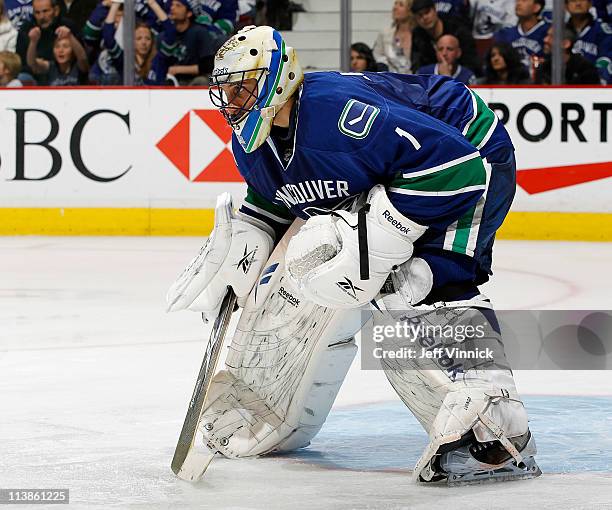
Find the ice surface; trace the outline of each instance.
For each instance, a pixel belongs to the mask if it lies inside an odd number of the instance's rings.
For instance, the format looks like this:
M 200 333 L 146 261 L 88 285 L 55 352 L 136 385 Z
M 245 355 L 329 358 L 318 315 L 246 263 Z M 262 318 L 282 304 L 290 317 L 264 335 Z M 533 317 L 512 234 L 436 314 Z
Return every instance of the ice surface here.
M 326 426 L 309 449 L 289 456 L 237 461 L 215 459 L 203 483 L 193 486 L 176 479 L 168 467 L 200 363 L 207 331 L 195 313 L 164 314 L 164 295 L 169 285 L 202 243 L 196 238 L 69 238 L 14 237 L 0 239 L 0 488 L 70 488 L 71 508 L 263 508 L 272 509 L 426 508 L 450 505 L 455 508 L 605 508 L 612 502 L 612 375 L 608 372 L 519 372 L 516 380 L 527 401 L 545 475 L 535 480 L 464 488 L 418 487 L 410 482 L 410 470 L 427 437 L 395 397 L 382 373 L 360 370 L 358 361 L 353 365 Z M 485 289 L 498 308 L 579 308 L 612 309 L 610 265 L 612 244 L 532 242 L 497 242 L 495 278 Z

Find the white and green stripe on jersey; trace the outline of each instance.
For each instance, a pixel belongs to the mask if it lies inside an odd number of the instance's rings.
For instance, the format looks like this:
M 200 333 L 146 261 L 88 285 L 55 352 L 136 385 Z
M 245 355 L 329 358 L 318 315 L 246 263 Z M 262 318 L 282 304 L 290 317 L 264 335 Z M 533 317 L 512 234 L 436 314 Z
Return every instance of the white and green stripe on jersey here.
M 444 249 L 467 255 L 473 257 L 489 181 L 490 167 L 481 159 L 480 152 L 476 151 L 465 156 L 428 169 L 410 173 L 399 173 L 391 183 L 388 189 L 389 193 L 400 195 L 399 200 L 405 200 L 406 196 L 412 197 L 416 200 L 428 199 L 426 204 L 435 208 L 437 199 L 446 200 L 450 197 L 458 197 L 464 194 L 474 192 L 481 192 L 478 202 L 472 207 L 460 218 L 448 227 L 445 235 Z M 411 216 L 407 210 L 407 216 Z
M 448 227 L 445 235 L 443 249 L 472 256 L 475 254 L 476 245 L 489 185 L 491 173 L 491 166 L 485 159 L 483 162 L 485 173 L 485 184 L 483 193 L 476 205 L 469 210 L 460 218 Z
M 463 128 L 462 133 L 469 142 L 480 151 L 487 143 L 490 139 L 498 123 L 498 119 L 496 115 L 478 95 L 470 89 L 466 87 L 470 94 L 472 101 L 472 115 L 470 119 Z
M 247 189 L 247 194 L 239 210 L 240 214 L 245 214 L 264 222 L 272 227 L 277 234 L 284 231 L 293 221 L 295 217 L 286 207 L 274 204 L 258 193 L 254 189 L 249 186 Z

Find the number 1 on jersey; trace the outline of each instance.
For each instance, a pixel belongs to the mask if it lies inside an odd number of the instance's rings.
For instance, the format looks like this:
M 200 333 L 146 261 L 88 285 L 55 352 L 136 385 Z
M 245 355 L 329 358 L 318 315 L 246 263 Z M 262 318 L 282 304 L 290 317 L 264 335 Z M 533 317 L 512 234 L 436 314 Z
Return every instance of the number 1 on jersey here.
M 408 139 L 415 148 L 417 150 L 421 149 L 421 145 L 415 137 L 406 131 L 398 127 L 396 127 L 395 132 L 396 133 L 401 137 Z

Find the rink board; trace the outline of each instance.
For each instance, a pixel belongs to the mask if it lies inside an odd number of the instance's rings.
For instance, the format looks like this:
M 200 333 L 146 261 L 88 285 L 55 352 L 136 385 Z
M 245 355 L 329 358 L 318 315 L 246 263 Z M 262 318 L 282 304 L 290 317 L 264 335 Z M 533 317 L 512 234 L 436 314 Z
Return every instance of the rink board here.
M 231 152 L 231 132 L 211 104 L 206 89 L 124 89 L 65 89 L 0 90 L 3 108 L 0 112 L 0 172 L 4 178 L 0 191 L 0 234 L 103 235 L 206 235 L 211 231 L 214 200 L 220 192 L 229 191 L 238 204 L 246 188 L 237 172 Z M 518 171 L 518 188 L 512 211 L 500 233 L 501 238 L 520 239 L 612 240 L 612 165 L 608 139 L 611 129 L 612 89 L 599 87 L 547 88 L 528 87 L 512 88 L 501 87 L 477 89 L 506 125 L 516 148 Z

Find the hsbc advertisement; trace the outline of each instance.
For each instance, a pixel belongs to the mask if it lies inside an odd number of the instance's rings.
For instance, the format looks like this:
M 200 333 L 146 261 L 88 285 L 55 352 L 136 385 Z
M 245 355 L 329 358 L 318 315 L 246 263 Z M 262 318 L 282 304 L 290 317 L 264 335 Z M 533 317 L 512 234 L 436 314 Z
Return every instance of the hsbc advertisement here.
M 235 167 L 231 151 L 231 132 L 218 112 L 213 109 L 206 89 L 52 89 L 20 90 L 0 89 L 0 167 L 2 207 L 19 208 L 63 207 L 85 208 L 96 207 L 211 209 L 219 192 L 230 191 L 238 201 L 244 193 L 244 185 Z M 517 196 L 512 208 L 517 211 L 612 212 L 612 88 L 476 88 L 478 92 L 505 124 L 515 144 L 519 171 Z
M 235 165 L 231 151 L 231 131 L 221 116 L 211 105 L 207 90 L 147 89 L 60 89 L 16 90 L 0 89 L 0 127 L 2 134 L 0 138 L 0 200 L 4 207 L 74 207 L 169 208 L 205 209 L 214 207 L 215 197 L 224 191 L 231 191 L 237 201 L 243 196 L 245 187 Z

